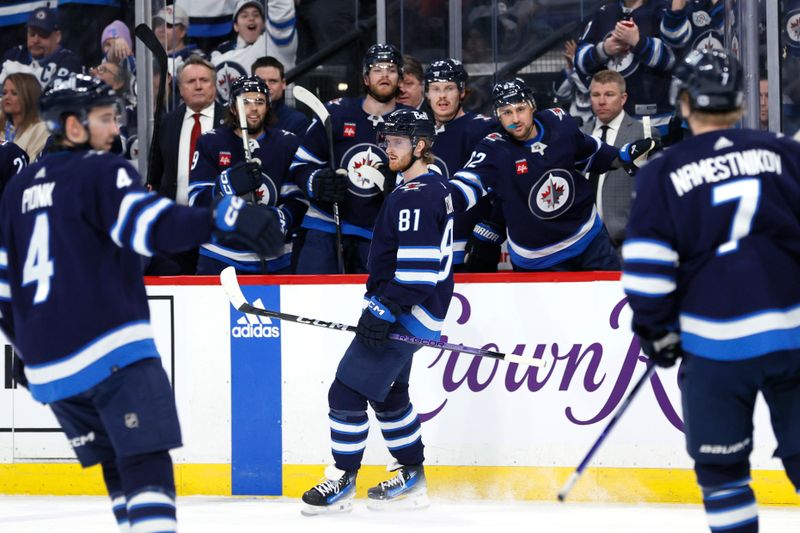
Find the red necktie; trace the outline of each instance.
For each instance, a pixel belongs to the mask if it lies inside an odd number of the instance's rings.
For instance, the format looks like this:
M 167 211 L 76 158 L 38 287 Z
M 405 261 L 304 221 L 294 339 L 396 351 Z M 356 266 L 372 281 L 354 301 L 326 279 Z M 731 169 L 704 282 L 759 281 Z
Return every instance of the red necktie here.
M 201 114 L 196 112 L 193 116 L 194 122 L 190 137 L 189 168 L 191 172 L 192 163 L 196 146 L 197 141 L 201 134 L 202 133 L 200 120 Z

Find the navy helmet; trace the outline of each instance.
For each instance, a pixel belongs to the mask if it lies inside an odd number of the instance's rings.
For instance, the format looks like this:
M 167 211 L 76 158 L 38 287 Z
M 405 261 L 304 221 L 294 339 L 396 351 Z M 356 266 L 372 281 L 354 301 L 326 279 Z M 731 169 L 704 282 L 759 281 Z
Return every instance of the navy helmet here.
M 362 66 L 362 71 L 363 75 L 368 75 L 370 69 L 375 65 L 379 63 L 390 63 L 396 65 L 400 75 L 402 75 L 404 61 L 401 53 L 393 44 L 373 44 L 367 51 L 363 59 Z
M 424 76 L 425 90 L 427 91 L 431 82 L 455 82 L 461 92 L 465 90 L 468 74 L 461 62 L 455 59 L 446 58 L 438 60 L 432 62 L 425 71 Z
M 733 111 L 742 107 L 744 99 L 743 86 L 743 73 L 742 68 L 735 56 L 724 50 L 711 49 L 713 50 L 695 50 L 688 54 L 673 72 L 674 77 L 670 93 L 670 98 L 673 105 L 677 104 L 678 97 L 685 91 L 688 95 L 691 109 L 710 112 L 720 112 Z
M 124 116 L 121 97 L 110 86 L 100 79 L 82 74 L 72 74 L 68 77 L 54 79 L 45 88 L 40 98 L 40 115 L 52 134 L 63 134 L 64 120 L 69 115 L 76 115 L 82 123 L 86 125 L 90 108 L 112 105 L 117 106 L 120 117 Z
M 410 138 L 413 146 L 422 138 L 427 138 L 429 142 L 428 147 L 432 146 L 435 135 L 435 125 L 433 121 L 426 112 L 407 108 L 403 108 L 394 111 L 387 117 L 378 132 L 378 144 L 383 146 L 386 135 L 401 136 Z
M 511 104 L 525 102 L 529 103 L 532 108 L 536 108 L 533 92 L 521 78 L 514 78 L 516 79 L 500 82 L 495 84 L 492 90 L 492 98 L 495 114 L 499 108 Z
M 241 76 L 233 81 L 230 86 L 230 105 L 234 106 L 236 97 L 249 92 L 256 92 L 266 95 L 267 103 L 270 104 L 269 89 L 266 83 L 259 76 Z

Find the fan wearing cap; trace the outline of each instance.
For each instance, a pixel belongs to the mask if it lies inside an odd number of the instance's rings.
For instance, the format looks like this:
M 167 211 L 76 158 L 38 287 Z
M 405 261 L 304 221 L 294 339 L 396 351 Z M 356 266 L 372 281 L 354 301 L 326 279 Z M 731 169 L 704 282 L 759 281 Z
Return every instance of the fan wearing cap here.
M 235 38 L 220 45 L 211 53 L 211 60 L 217 67 L 221 74 L 227 77 L 229 82 L 236 77 L 232 74 L 242 75 L 251 72 L 252 65 L 259 58 L 265 55 L 276 57 L 288 70 L 294 67 L 296 58 L 297 38 L 294 26 L 294 4 L 292 0 L 268 1 L 266 13 L 263 0 L 239 0 L 233 15 L 233 27 Z M 224 96 L 224 90 L 220 93 Z
M 574 119 L 560 108 L 537 111 L 532 92 L 523 80 L 516 79 L 495 84 L 492 92 L 495 114 L 504 132 L 489 134 L 476 146 L 469 161 L 454 176 L 451 182 L 461 193 L 454 196 L 460 205 L 474 206 L 481 197 L 493 190 L 501 204 L 507 230 L 476 226 L 482 239 L 497 246 L 508 237 L 508 249 L 512 265 L 515 271 L 617 270 L 620 266 L 609 237 L 595 207 L 593 190 L 584 173 L 591 171 L 604 172 L 612 168 L 624 167 L 631 172 L 635 171 L 643 156 L 654 148 L 656 143 L 651 139 L 632 142 L 619 149 L 608 145 L 580 131 Z
M 390 479 L 368 489 L 367 507 L 374 509 L 419 509 L 428 505 L 420 420 L 409 398 L 409 382 L 413 355 L 419 347 L 388 339 L 390 333 L 409 334 L 437 341 L 453 292 L 452 260 L 453 222 L 452 190 L 443 176 L 430 168 L 433 158 L 430 150 L 434 143 L 434 123 L 425 112 L 404 108 L 395 111 L 386 117 L 378 142 L 388 155 L 389 165 L 401 178 L 401 183 L 388 195 L 377 216 L 369 254 L 367 287 L 364 307 L 355 336 L 340 362 L 328 395 L 333 464 L 325 470 L 325 479 L 302 495 L 302 513 L 309 515 L 343 512 L 352 509 L 357 477 L 365 449 L 370 423 L 367 414 L 368 404 L 373 408 L 393 461 L 389 468 L 393 475 Z
M 394 188 L 395 177 L 389 169 L 385 152 L 375 144 L 376 134 L 390 112 L 407 107 L 396 103 L 404 65 L 402 56 L 397 48 L 390 44 L 373 44 L 362 59 L 362 78 L 366 94 L 362 97 L 348 97 L 327 102 L 326 107 L 330 114 L 334 161 L 330 161 L 330 150 L 325 126 L 315 119 L 305 135 L 292 167 L 297 170 L 296 178 L 311 204 L 302 224 L 306 228 L 305 243 L 298 256 L 297 274 L 329 274 L 338 272 L 336 241 L 336 225 L 333 214 L 333 204 L 338 203 L 341 225 L 344 265 L 346 273 L 365 273 L 374 223 L 384 197 Z
M 73 52 L 62 47 L 61 42 L 62 36 L 59 23 L 59 15 L 57 9 L 40 8 L 33 11 L 28 19 L 26 45 L 13 47 L 4 54 L 2 71 L 0 76 L 3 80 L 8 74 L 21 71 L 33 73 L 39 80 L 42 86 L 46 85 L 52 80 L 58 78 L 66 78 L 72 73 L 79 73 L 82 69 L 81 59 Z
M 436 124 L 436 134 L 435 163 L 445 177 L 449 178 L 467 163 L 474 148 L 484 137 L 496 128 L 496 123 L 490 118 L 463 109 L 463 102 L 467 95 L 468 74 L 460 61 L 449 58 L 432 61 L 424 73 L 424 94 Z M 476 206 L 464 213 L 456 213 L 454 225 L 454 268 L 456 272 L 463 270 L 475 272 L 496 271 L 498 257 L 490 258 L 487 264 L 478 264 L 479 254 L 472 254 L 470 263 L 465 266 L 465 253 L 468 242 L 472 236 L 474 226 L 491 216 L 491 200 L 494 195 L 488 195 L 479 201 Z M 476 237 L 470 245 L 479 246 L 483 241 Z
M 759 527 L 758 507 L 751 483 L 750 456 L 753 449 L 753 413 L 759 396 L 768 406 L 777 447 L 775 452 L 795 490 L 800 492 L 800 425 L 796 424 L 800 406 L 800 327 L 796 317 L 800 302 L 800 155 L 796 141 L 773 133 L 736 127 L 743 114 L 745 74 L 734 54 L 723 50 L 694 50 L 679 63 L 671 93 L 691 129 L 693 137 L 670 148 L 647 164 L 636 177 L 635 194 L 622 251 L 624 266 L 622 284 L 633 312 L 632 328 L 651 363 L 667 368 L 682 360 L 679 372 L 686 452 L 691 456 L 711 532 L 758 533 Z
M 291 262 L 292 243 L 286 238 L 303 217 L 306 207 L 302 193 L 290 176 L 289 168 L 294 154 L 299 145 L 299 139 L 292 133 L 267 126 L 270 109 L 269 88 L 258 76 L 239 77 L 233 82 L 224 125 L 202 135 L 198 139 L 192 161 L 188 197 L 190 205 L 211 205 L 217 197 L 240 196 L 253 201 L 262 208 L 274 212 L 282 222 L 281 230 L 285 245 L 273 256 L 268 257 L 264 266 L 259 256 L 242 246 L 213 243 L 200 247 L 197 274 L 217 274 L 229 265 L 244 273 L 267 273 L 288 273 Z M 247 125 L 245 133 L 240 129 L 237 98 L 243 99 Z M 247 137 L 252 159 L 248 161 L 243 145 L 243 136 Z
M 179 68 L 180 64 L 193 53 L 202 53 L 195 44 L 191 44 L 186 41 L 189 24 L 189 17 L 182 8 L 174 5 L 168 5 L 161 9 L 153 19 L 153 25 L 154 33 L 161 43 L 167 53 L 168 58 L 177 59 L 175 69 Z

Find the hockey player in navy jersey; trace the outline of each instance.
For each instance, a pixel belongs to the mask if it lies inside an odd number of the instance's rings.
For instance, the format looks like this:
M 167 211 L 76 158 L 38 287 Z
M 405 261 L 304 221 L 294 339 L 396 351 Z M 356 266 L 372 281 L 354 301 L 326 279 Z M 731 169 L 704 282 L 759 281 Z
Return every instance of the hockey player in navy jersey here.
M 631 173 L 640 161 L 656 145 L 651 139 L 639 140 L 617 149 L 581 132 L 574 120 L 558 107 L 537 112 L 531 91 L 521 79 L 497 83 L 492 90 L 495 112 L 504 132 L 489 134 L 476 146 L 468 163 L 456 173 L 451 181 L 461 193 L 456 195 L 459 207 L 472 208 L 481 197 L 492 191 L 498 196 L 507 227 L 507 232 L 482 230 L 481 237 L 498 245 L 508 237 L 508 249 L 513 269 L 519 271 L 556 270 L 617 270 L 620 265 L 608 235 L 597 213 L 592 188 L 584 173 L 591 171 L 602 172 L 623 166 Z
M 0 326 L 25 364 L 24 375 L 14 368 L 20 383 L 27 386 L 35 400 L 49 404 L 83 467 L 100 463 L 120 532 L 176 531 L 174 478 L 169 450 L 182 444 L 173 393 L 154 342 L 143 280 L 141 255 L 183 250 L 215 238 L 241 238 L 253 243 L 264 254 L 281 244 L 268 239 L 270 228 L 278 223 L 275 216 L 232 197 L 221 200 L 214 210 L 183 207 L 144 189 L 137 171 L 120 157 L 107 152 L 119 131 L 117 120 L 122 108 L 117 95 L 103 82 L 79 74 L 57 82 L 41 96 L 41 114 L 55 139 L 55 148 L 8 183 L 0 204 Z
M 433 159 L 430 150 L 434 135 L 434 124 L 423 111 L 401 109 L 386 117 L 381 142 L 388 154 L 390 168 L 402 177 L 402 182 L 386 199 L 378 214 L 369 255 L 366 306 L 358 323 L 356 337 L 342 358 L 328 396 L 333 463 L 325 472 L 325 479 L 303 495 L 303 514 L 317 514 L 347 511 L 352 508 L 356 479 L 366 444 L 369 427 L 367 404 L 373 407 L 388 449 L 395 460 L 389 468 L 395 476 L 368 490 L 368 507 L 376 509 L 393 508 L 420 508 L 427 505 L 423 447 L 420 421 L 410 401 L 408 392 L 412 355 L 419 347 L 387 339 L 390 331 L 438 340 L 453 291 L 452 263 L 453 221 L 453 201 L 447 180 L 431 166 Z
M 403 72 L 403 58 L 399 51 L 391 44 L 376 44 L 369 48 L 362 62 L 363 81 L 367 94 L 361 98 L 343 98 L 329 102 L 326 106 L 331 115 L 335 172 L 330 169 L 328 142 L 324 126 L 317 120 L 312 121 L 292 164 L 298 184 L 305 192 L 311 204 L 301 225 L 306 229 L 305 242 L 298 255 L 297 274 L 326 274 L 338 272 L 337 257 L 336 226 L 333 214 L 333 202 L 339 203 L 345 272 L 350 273 L 366 273 L 367 256 L 376 216 L 383 202 L 384 192 L 388 193 L 394 187 L 394 178 L 386 170 L 386 155 L 375 143 L 377 128 L 396 107 L 406 107 L 396 104 L 399 82 Z
M 681 58 L 693 50 L 724 49 L 724 42 L 725 2 L 718 0 L 671 0 L 670 7 L 665 13 L 660 26 L 660 33 L 662 40 L 674 49 L 677 57 Z
M 767 132 L 735 128 L 742 115 L 743 73 L 734 56 L 722 50 L 693 51 L 676 70 L 679 105 L 695 136 L 655 158 L 636 176 L 636 191 L 623 250 L 624 272 L 622 280 L 633 311 L 633 331 L 638 335 L 644 352 L 657 364 L 667 367 L 684 357 L 679 373 L 688 454 L 693 457 L 710 529 L 730 533 L 754 533 L 759 530 L 756 502 L 750 483 L 749 457 L 753 446 L 753 408 L 759 391 L 767 402 L 778 447 L 776 452 L 796 489 L 800 490 L 800 426 L 796 423 L 800 405 L 800 284 L 800 144 Z
M 432 111 L 436 124 L 436 146 L 434 153 L 436 164 L 446 178 L 466 164 L 473 150 L 480 140 L 495 128 L 495 122 L 485 116 L 463 110 L 462 103 L 466 97 L 468 74 L 460 61 L 447 58 L 431 62 L 424 74 L 424 82 L 425 96 Z M 476 224 L 489 217 L 491 208 L 491 197 L 487 196 L 481 199 L 476 206 L 465 213 L 457 213 L 454 218 L 454 271 L 464 270 L 465 248 Z M 481 265 L 473 264 L 469 271 L 484 271 Z M 497 262 L 493 264 L 495 271 Z
M 27 153 L 21 148 L 13 143 L 5 141 L 0 141 L 0 196 L 1 198 L 6 185 L 13 176 L 17 174 L 28 165 L 29 161 Z
M 306 208 L 306 202 L 301 191 L 289 177 L 289 169 L 293 156 L 299 145 L 299 139 L 293 134 L 282 129 L 266 127 L 269 109 L 269 94 L 267 84 L 257 76 L 237 78 L 231 85 L 231 97 L 224 126 L 203 134 L 198 140 L 190 174 L 189 205 L 210 206 L 216 198 L 232 195 L 244 197 L 275 213 L 281 221 L 280 233 L 287 242 L 275 255 L 266 258 L 266 273 L 289 273 L 293 245 L 286 237 L 302 218 Z M 262 273 L 262 262 L 260 256 L 245 246 L 237 244 L 206 243 L 199 250 L 197 274 L 218 274 L 227 266 L 233 266 L 241 273 Z M 249 144 L 253 159 L 247 162 L 236 107 L 236 97 L 244 98 L 247 117 Z
M 674 51 L 662 41 L 660 32 L 662 19 L 667 6 L 665 0 L 619 0 L 601 6 L 587 26 L 578 45 L 575 61 L 576 70 L 587 80 L 598 71 L 605 69 L 617 71 L 625 78 L 629 96 L 625 106 L 626 112 L 638 119 L 647 116 L 651 117 L 653 127 L 657 127 L 663 137 L 666 133 L 673 109 L 669 102 L 669 89 L 672 69 L 675 63 Z

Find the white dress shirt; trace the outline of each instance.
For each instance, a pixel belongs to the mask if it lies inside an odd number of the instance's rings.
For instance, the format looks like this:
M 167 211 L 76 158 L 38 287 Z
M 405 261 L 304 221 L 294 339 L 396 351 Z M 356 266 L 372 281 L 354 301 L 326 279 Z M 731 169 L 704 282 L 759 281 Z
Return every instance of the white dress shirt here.
M 194 111 L 187 107 L 182 124 L 179 142 L 179 147 L 177 171 L 177 180 L 176 203 L 183 205 L 188 205 L 188 189 L 190 169 L 190 152 L 191 133 L 194 123 Z M 209 106 L 200 111 L 200 115 L 201 134 L 210 131 L 214 126 L 214 103 L 212 102 Z
M 623 109 L 618 115 L 607 124 L 604 123 L 598 119 L 595 120 L 595 127 L 591 135 L 600 140 L 602 132 L 601 127 L 604 125 L 608 126 L 606 133 L 605 143 L 613 146 L 625 115 L 625 111 Z M 607 173 L 604 173 L 599 176 L 597 193 L 596 198 L 596 206 L 601 219 L 603 218 L 602 192 L 604 183 Z

